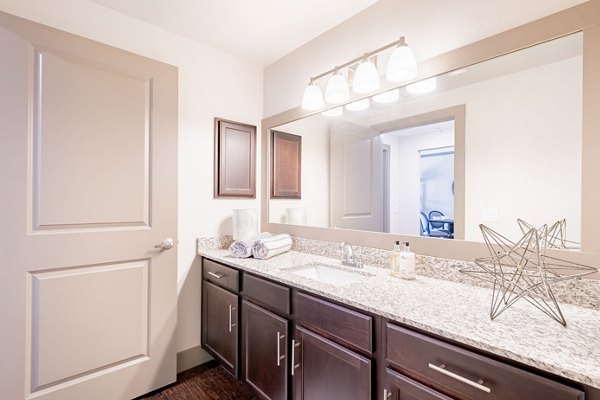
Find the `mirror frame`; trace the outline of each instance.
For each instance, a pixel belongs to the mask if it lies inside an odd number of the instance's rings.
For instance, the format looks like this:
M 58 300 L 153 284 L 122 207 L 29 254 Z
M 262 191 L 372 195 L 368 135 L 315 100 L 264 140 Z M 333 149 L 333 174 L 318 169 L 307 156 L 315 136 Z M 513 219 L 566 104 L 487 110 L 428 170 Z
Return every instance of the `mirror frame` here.
M 556 255 L 574 262 L 595 265 L 600 264 L 600 211 L 596 210 L 600 203 L 600 120 L 600 66 L 600 0 L 593 0 L 456 49 L 419 63 L 419 75 L 414 79 L 399 86 L 382 81 L 382 88 L 377 92 L 361 96 L 351 95 L 350 102 L 434 76 L 494 58 L 577 32 L 583 32 L 583 99 L 582 122 L 582 178 L 581 251 L 548 250 L 548 255 Z M 459 241 L 386 233 L 291 225 L 269 222 L 269 135 L 273 128 L 320 112 L 308 112 L 297 107 L 262 120 L 261 153 L 262 178 L 261 225 L 262 230 L 274 233 L 289 233 L 293 236 L 324 241 L 347 242 L 357 245 L 391 250 L 394 240 L 410 241 L 412 249 L 418 254 L 457 260 L 466 260 L 489 255 L 484 242 Z M 600 272 L 592 277 L 600 280 Z

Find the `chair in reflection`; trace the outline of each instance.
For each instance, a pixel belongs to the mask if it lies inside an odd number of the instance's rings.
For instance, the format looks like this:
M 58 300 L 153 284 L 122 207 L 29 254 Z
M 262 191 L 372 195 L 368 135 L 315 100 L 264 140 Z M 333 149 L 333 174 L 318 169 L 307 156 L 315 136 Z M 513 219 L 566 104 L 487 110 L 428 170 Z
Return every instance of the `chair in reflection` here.
M 426 214 L 420 211 L 420 230 L 421 236 L 425 236 L 443 238 L 453 238 L 453 234 L 445 229 L 431 229 L 431 222 Z

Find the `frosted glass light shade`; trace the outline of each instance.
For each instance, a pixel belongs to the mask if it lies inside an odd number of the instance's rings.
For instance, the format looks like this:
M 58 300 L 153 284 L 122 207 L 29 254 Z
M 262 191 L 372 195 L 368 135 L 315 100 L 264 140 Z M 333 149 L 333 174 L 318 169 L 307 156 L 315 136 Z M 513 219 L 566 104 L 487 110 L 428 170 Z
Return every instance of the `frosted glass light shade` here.
M 387 66 L 386 79 L 391 82 L 403 82 L 411 79 L 417 76 L 417 72 L 418 72 L 416 59 L 412 50 L 408 45 L 404 44 L 395 48 L 391 54 Z
M 339 106 L 325 111 L 321 113 L 323 116 L 330 117 L 334 117 L 341 116 L 343 113 L 343 107 Z
M 408 92 L 414 94 L 421 94 L 428 93 L 434 91 L 437 87 L 437 80 L 436 76 L 431 78 L 427 79 L 410 84 L 406 87 Z
M 376 67 L 374 63 L 368 60 L 365 60 L 359 64 L 356 70 L 353 81 L 352 88 L 353 92 L 360 94 L 370 93 L 379 89 L 380 85 L 379 75 Z
M 318 110 L 324 107 L 324 102 L 322 92 L 319 86 L 311 82 L 306 88 L 302 100 L 302 109 L 311 111 Z
M 366 99 L 358 100 L 354 102 L 350 103 L 345 106 L 346 109 L 350 111 L 361 111 L 366 109 L 369 108 L 370 104 L 369 100 L 367 97 Z
M 398 100 L 400 92 L 399 89 L 392 89 L 394 90 L 387 91 L 374 96 L 373 97 L 373 101 L 384 104 L 386 103 L 390 103 Z
M 325 93 L 325 100 L 330 103 L 334 103 L 334 104 L 346 102 L 349 98 L 349 92 L 348 83 L 346 79 L 343 75 L 339 74 L 334 74 L 328 81 Z
M 233 209 L 233 240 L 244 240 L 249 238 L 258 234 L 258 214 L 257 209 Z

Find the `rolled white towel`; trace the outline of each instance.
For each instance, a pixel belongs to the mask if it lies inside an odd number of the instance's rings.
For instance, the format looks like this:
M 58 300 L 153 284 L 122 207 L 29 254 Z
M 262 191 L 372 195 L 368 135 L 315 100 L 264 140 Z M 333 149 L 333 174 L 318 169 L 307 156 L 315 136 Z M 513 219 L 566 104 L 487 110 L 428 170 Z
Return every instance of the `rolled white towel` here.
M 260 259 L 268 259 L 272 257 L 286 252 L 290 250 L 292 246 L 292 237 L 288 234 L 280 234 L 272 237 L 258 240 L 254 243 L 253 248 L 253 257 Z
M 251 256 L 253 251 L 253 246 L 256 241 L 261 239 L 265 239 L 273 236 L 272 233 L 264 232 L 257 235 L 251 237 L 247 239 L 243 240 L 236 241 L 229 246 L 229 250 L 231 255 L 237 258 L 247 258 Z

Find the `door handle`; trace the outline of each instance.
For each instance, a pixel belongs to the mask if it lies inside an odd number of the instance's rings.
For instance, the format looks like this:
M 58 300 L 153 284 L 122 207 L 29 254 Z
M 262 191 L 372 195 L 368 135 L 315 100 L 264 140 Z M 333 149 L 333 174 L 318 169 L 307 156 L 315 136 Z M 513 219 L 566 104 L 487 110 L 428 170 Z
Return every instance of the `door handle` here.
M 446 365 L 442 364 L 438 366 L 428 362 L 428 367 L 442 374 L 471 386 L 487 393 L 491 393 L 491 389 L 483 385 L 484 382 L 481 378 L 478 382 L 475 382 L 462 376 L 452 372 L 446 369 Z
M 229 305 L 229 318 L 228 331 L 231 332 L 232 332 L 232 328 L 236 326 L 237 325 L 236 323 L 232 323 L 232 311 L 236 310 L 236 308 L 231 305 Z
M 162 250 L 169 250 L 174 247 L 174 240 L 171 238 L 166 238 L 166 239 L 161 242 L 161 243 L 154 246 L 154 248 L 158 248 Z
M 281 334 L 278 330 L 277 335 L 277 366 L 279 367 L 281 364 L 281 360 L 285 358 L 285 355 L 281 355 L 281 340 L 285 338 L 285 335 L 281 335 Z
M 295 349 L 300 346 L 300 342 L 296 342 L 296 340 L 292 340 L 292 344 L 291 349 L 292 352 L 291 357 L 291 375 L 294 376 L 294 373 L 295 369 L 300 367 L 300 362 L 299 364 L 295 364 Z

